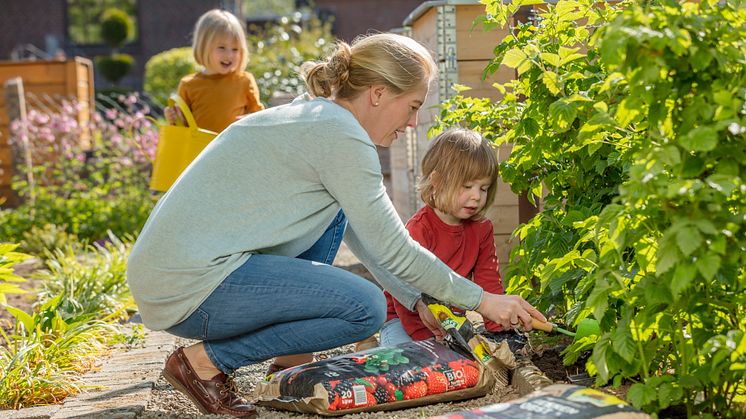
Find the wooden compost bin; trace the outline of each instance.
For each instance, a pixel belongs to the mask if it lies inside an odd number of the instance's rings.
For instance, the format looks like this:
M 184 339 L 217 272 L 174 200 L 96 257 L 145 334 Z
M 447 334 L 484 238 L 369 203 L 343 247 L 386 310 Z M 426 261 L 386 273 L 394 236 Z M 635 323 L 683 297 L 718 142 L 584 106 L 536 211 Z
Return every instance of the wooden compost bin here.
M 13 174 L 13 155 L 9 142 L 9 122 L 4 85 L 7 80 L 18 77 L 22 78 L 24 91 L 38 96 L 45 95 L 56 98 L 70 98 L 76 100 L 82 106 L 78 115 L 78 122 L 85 125 L 90 119 L 91 113 L 94 108 L 94 90 L 93 67 L 91 60 L 79 57 L 66 60 L 48 61 L 0 61 L 0 201 L 3 197 L 7 199 L 6 205 L 12 205 L 16 199 L 10 185 Z M 26 102 L 29 110 L 34 108 L 34 102 Z
M 474 20 L 485 13 L 485 6 L 476 1 L 456 0 L 426 1 L 413 11 L 404 22 L 408 35 L 433 51 L 439 67 L 439 77 L 435 85 L 431 86 L 427 100 L 420 112 L 416 128 L 408 133 L 406 141 L 395 141 L 390 150 L 392 198 L 401 218 L 407 220 L 422 204 L 415 187 L 415 180 L 420 174 L 420 164 L 429 144 L 427 133 L 439 112 L 437 106 L 455 94 L 452 87 L 455 83 L 468 86 L 473 89 L 462 93 L 466 96 L 499 99 L 499 91 L 491 86 L 494 82 L 504 83 L 515 78 L 515 70 L 503 67 L 486 80 L 482 80 L 483 71 L 493 57 L 493 49 L 507 34 L 507 30 L 492 30 L 484 33 L 480 27 L 472 29 Z M 497 254 L 503 266 L 508 261 L 511 248 L 509 241 L 512 232 L 519 223 L 519 198 L 500 179 L 495 200 L 487 215 L 493 222 Z M 510 146 L 501 146 L 499 150 L 499 161 L 505 160 L 510 152 Z

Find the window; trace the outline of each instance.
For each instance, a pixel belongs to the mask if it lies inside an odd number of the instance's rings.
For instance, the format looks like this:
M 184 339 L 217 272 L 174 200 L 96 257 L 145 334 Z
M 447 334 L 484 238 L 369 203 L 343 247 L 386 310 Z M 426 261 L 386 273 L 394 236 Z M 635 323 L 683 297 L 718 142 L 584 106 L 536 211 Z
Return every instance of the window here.
M 103 12 L 110 8 L 117 8 L 123 10 L 131 17 L 135 27 L 130 39 L 126 42 L 131 42 L 135 40 L 138 32 L 137 27 L 137 0 L 67 0 L 67 8 L 68 35 L 71 42 L 78 45 L 91 44 L 99 44 L 103 43 L 100 34 L 100 17 Z

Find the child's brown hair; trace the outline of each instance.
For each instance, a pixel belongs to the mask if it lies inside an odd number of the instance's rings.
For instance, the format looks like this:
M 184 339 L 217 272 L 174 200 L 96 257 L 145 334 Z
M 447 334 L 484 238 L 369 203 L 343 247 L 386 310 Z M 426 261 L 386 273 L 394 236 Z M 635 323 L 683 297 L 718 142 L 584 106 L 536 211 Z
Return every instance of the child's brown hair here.
M 497 187 L 498 167 L 498 162 L 495 148 L 476 131 L 458 128 L 445 131 L 436 137 L 423 158 L 422 167 L 422 175 L 418 183 L 421 199 L 429 206 L 447 213 L 452 213 L 456 210 L 458 196 L 464 183 L 474 180 L 485 178 L 490 178 L 490 184 L 487 194 L 487 200 L 485 206 L 470 219 L 477 220 L 484 218 L 486 211 L 494 199 Z

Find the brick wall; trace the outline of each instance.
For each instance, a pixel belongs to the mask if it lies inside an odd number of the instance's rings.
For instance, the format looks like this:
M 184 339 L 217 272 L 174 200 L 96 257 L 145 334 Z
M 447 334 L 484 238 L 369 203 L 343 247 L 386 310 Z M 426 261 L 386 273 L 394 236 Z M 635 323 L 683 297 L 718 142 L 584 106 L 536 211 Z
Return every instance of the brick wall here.
M 334 32 L 340 38 L 348 42 L 352 40 L 355 36 L 373 31 L 383 32 L 395 28 L 401 27 L 407 15 L 423 2 L 422 0 L 315 0 L 316 7 L 323 13 L 328 13 L 334 16 Z
M 0 60 L 9 60 L 11 52 L 17 44 L 32 44 L 44 51 L 46 34 L 54 35 L 59 41 L 61 47 L 65 34 L 64 0 L 51 1 L 47 0 L 0 0 Z

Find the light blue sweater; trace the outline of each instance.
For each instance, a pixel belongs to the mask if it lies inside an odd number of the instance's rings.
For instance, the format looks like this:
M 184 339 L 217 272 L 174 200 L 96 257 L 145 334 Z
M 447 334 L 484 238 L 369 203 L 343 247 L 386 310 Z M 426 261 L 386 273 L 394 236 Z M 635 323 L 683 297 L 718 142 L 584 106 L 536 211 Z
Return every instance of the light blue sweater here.
M 474 283 L 461 277 L 410 238 L 385 191 L 376 147 L 351 112 L 327 99 L 303 95 L 290 104 L 254 113 L 229 126 L 197 157 L 155 207 L 134 246 L 128 263 L 127 278 L 145 325 L 154 330 L 166 329 L 186 319 L 230 273 L 242 265 L 254 253 L 297 256 L 315 243 L 342 207 L 349 221 L 345 240 L 353 252 L 393 296 L 411 309 L 422 291 L 463 309 L 476 309 L 484 292 Z

